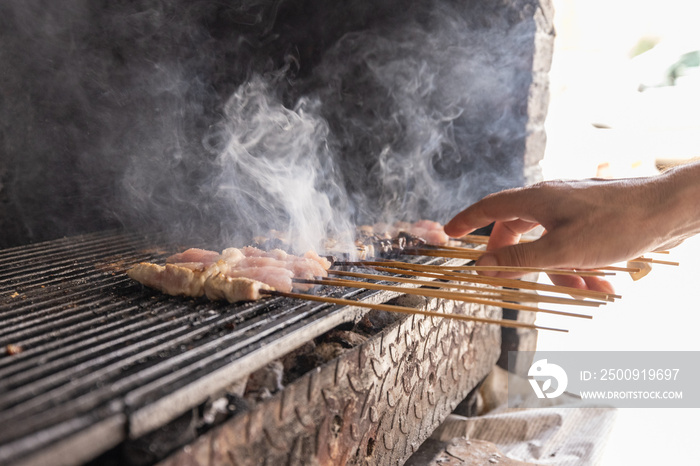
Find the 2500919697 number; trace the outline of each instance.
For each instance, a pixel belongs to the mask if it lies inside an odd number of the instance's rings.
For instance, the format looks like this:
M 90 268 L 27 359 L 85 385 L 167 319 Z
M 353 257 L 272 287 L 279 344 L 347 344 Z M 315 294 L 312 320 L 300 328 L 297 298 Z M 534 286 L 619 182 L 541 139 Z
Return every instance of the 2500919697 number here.
M 646 369 L 648 368 L 640 369 L 620 369 L 602 369 L 601 372 L 600 380 L 607 381 L 634 381 L 639 380 L 656 381 L 674 381 L 678 378 L 679 369 Z

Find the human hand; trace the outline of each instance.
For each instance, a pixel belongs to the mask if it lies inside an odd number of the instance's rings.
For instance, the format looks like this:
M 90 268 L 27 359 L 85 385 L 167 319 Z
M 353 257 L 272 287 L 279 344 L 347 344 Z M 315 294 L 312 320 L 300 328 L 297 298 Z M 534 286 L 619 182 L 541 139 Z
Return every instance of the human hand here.
M 461 212 L 445 225 L 445 232 L 452 237 L 458 237 L 495 222 L 486 251 L 476 265 L 522 266 L 549 268 L 570 268 L 591 269 L 634 258 L 649 251 L 672 247 L 682 240 L 675 227 L 678 223 L 669 217 L 679 212 L 673 203 L 678 200 L 668 176 L 617 180 L 591 179 L 571 182 L 551 181 L 505 191 L 490 195 Z M 608 292 L 612 292 L 612 284 L 598 277 L 584 277 L 569 275 L 552 275 L 550 279 L 557 284 Z M 539 240 L 519 244 L 521 235 L 542 224 L 546 232 Z M 500 272 L 493 275 L 512 277 L 524 275 Z

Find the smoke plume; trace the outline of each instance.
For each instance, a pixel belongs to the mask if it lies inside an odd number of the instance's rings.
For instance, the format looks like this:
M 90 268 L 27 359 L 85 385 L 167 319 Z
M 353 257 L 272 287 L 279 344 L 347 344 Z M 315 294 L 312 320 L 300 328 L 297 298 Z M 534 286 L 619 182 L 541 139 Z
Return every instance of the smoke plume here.
M 525 0 L 496 8 L 488 2 L 418 1 L 343 2 L 340 6 L 312 0 L 165 1 L 9 0 L 0 5 L 0 59 L 5 65 L 0 75 L 0 148 L 3 160 L 0 170 L 0 247 L 108 228 L 166 232 L 179 239 L 221 245 L 239 244 L 272 229 L 289 233 L 299 249 L 318 248 L 325 237 L 348 237 L 357 223 L 427 218 L 443 222 L 471 202 L 492 191 L 521 184 L 534 25 Z

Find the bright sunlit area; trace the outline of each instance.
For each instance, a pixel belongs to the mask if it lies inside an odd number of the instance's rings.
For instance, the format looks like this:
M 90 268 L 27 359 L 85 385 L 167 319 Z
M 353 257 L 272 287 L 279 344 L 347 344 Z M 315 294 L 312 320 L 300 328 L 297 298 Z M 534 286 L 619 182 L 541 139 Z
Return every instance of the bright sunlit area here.
M 557 37 L 551 73 L 551 100 L 547 123 L 548 144 L 542 166 L 545 179 L 654 176 L 659 166 L 700 156 L 700 3 L 686 0 L 651 1 L 554 0 Z M 622 299 L 596 310 L 593 320 L 566 322 L 569 333 L 540 332 L 538 349 L 544 351 L 699 351 L 700 308 L 695 294 L 700 278 L 697 262 L 700 257 L 700 238 L 695 237 L 675 249 L 662 259 L 680 262 L 679 267 L 656 265 L 646 277 L 634 282 L 628 274 L 620 273 L 610 279 Z M 612 433 L 608 436 L 601 465 L 700 464 L 696 430 L 700 409 L 641 409 L 619 409 Z M 561 318 L 543 315 L 538 318 L 539 325 L 562 325 Z M 695 388 L 700 390 L 700 377 Z

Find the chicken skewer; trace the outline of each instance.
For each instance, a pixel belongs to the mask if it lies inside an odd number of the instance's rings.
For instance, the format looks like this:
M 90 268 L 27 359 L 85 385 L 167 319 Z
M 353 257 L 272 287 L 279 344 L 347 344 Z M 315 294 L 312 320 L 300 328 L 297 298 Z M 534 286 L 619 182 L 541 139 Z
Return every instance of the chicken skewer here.
M 226 300 L 230 303 L 261 299 L 260 291 L 273 289 L 281 291 L 290 291 L 294 288 L 306 291 L 312 286 L 293 282 L 292 278 L 313 278 L 319 276 L 326 276 L 331 264 L 328 260 L 311 251 L 302 256 L 295 256 L 278 249 L 266 252 L 254 247 L 246 247 L 241 249 L 229 248 L 220 253 L 201 249 L 192 248 L 169 257 L 164 266 L 151 263 L 138 263 L 126 272 L 131 278 L 145 285 L 170 295 L 196 297 L 206 296 L 212 300 Z

